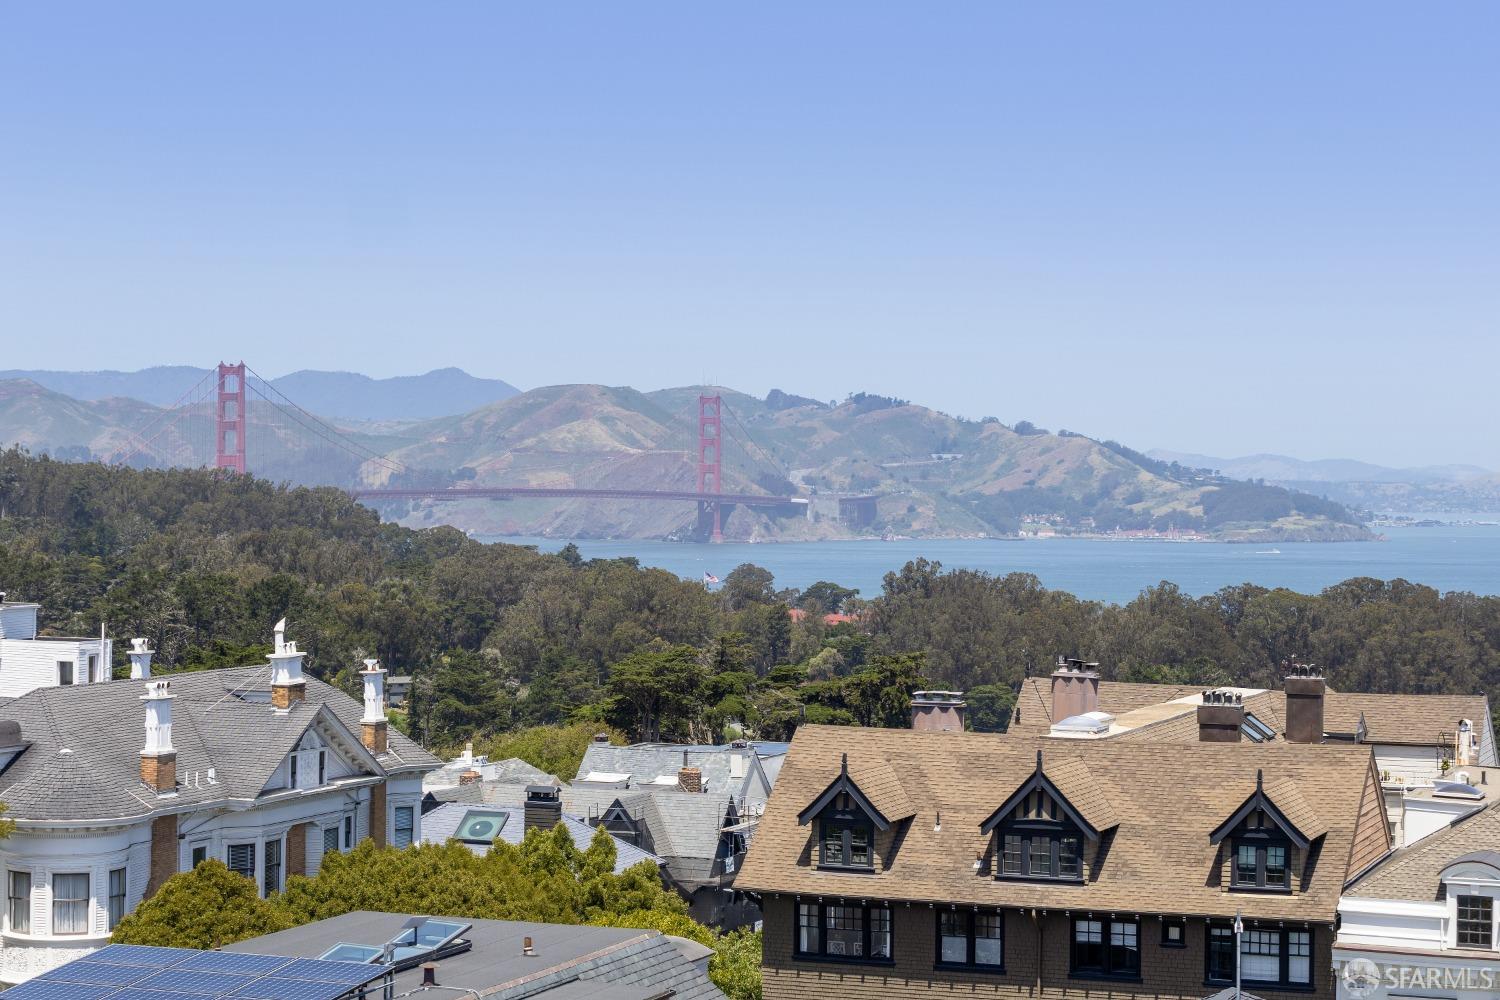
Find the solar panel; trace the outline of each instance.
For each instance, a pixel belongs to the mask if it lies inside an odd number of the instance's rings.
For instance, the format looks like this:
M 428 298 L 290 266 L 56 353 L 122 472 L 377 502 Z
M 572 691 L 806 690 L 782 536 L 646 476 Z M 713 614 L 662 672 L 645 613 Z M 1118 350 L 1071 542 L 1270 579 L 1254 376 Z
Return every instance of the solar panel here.
M 173 967 L 178 969 L 249 975 L 266 975 L 291 963 L 294 959 L 288 957 L 216 951 L 197 953 L 191 958 L 181 962 Z
M 251 976 L 173 968 L 156 972 L 147 978 L 132 984 L 135 988 L 164 990 L 171 992 L 206 995 L 214 998 L 229 994 L 253 981 Z
M 337 1000 L 345 994 L 392 971 L 391 967 L 378 964 L 300 959 L 244 953 L 207 952 L 146 946 L 110 945 L 83 959 L 73 961 L 11 990 L 6 1000 L 249 1000 Z
M 304 980 L 361 985 L 380 973 L 371 971 L 384 968 L 378 965 L 311 959 L 299 959 L 276 972 L 276 978 Z
M 40 978 L 47 981 L 55 981 L 123 986 L 131 984 L 155 974 L 157 970 L 150 967 L 110 964 L 85 959 L 75 961 L 43 974 Z
M 4 991 L 18 1000 L 102 1000 L 107 995 L 117 991 L 117 987 L 99 984 L 82 984 L 34 979 Z

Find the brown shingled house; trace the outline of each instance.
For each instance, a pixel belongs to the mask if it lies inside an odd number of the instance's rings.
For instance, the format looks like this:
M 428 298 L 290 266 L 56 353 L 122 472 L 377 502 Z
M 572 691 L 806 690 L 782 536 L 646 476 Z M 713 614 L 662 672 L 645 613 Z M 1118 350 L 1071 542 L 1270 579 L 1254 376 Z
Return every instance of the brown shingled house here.
M 1201 743 L 1165 746 L 1149 742 L 805 726 L 798 731 L 736 886 L 759 895 L 764 911 L 764 995 L 769 999 L 832 996 L 844 1000 L 895 996 L 1203 998 L 1232 985 L 1235 957 L 1233 919 L 1242 913 L 1245 987 L 1261 998 L 1332 996 L 1331 943 L 1341 887 L 1390 849 L 1378 778 L 1369 747 Z

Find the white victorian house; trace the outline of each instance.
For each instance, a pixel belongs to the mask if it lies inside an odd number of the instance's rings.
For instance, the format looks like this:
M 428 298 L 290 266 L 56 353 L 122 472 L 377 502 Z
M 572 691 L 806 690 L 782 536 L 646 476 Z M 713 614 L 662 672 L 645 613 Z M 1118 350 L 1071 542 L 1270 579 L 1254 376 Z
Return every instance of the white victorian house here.
M 1493 802 L 1416 843 L 1393 852 L 1346 888 L 1338 906 L 1340 924 L 1333 950 L 1340 1000 L 1391 1000 L 1413 998 L 1443 1000 L 1491 1000 L 1500 994 L 1500 803 Z
M 84 685 L 110 681 L 113 643 L 103 635 L 93 638 L 40 636 L 38 628 L 39 605 L 34 603 L 6 601 L 4 592 L 0 592 L 0 697 L 18 697 L 39 687 Z
M 149 678 L 151 653 L 138 639 L 130 652 L 135 680 L 36 689 L 0 707 L 0 799 L 17 828 L 0 846 L 6 902 L 0 933 L 0 980 L 13 984 L 103 946 L 117 922 L 172 875 L 213 857 L 255 882 L 263 894 L 280 890 L 290 874 L 314 874 L 326 852 L 347 851 L 365 837 L 400 847 L 420 840 L 422 776 L 442 763 L 386 724 L 382 669 L 369 660 L 363 672 L 364 704 L 302 672 L 302 655 L 278 627 L 270 664 Z

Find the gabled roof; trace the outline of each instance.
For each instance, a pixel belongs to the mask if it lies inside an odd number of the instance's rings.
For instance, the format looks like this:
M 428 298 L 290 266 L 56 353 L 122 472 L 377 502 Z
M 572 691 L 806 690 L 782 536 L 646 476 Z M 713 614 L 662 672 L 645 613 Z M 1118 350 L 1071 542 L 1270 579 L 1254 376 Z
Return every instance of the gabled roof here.
M 1298 848 L 1305 849 L 1315 840 L 1326 832 L 1326 828 L 1306 802 L 1294 782 L 1286 778 L 1278 778 L 1269 787 L 1264 784 L 1262 772 L 1257 771 L 1255 788 L 1238 808 L 1210 834 L 1210 843 L 1217 844 L 1230 834 L 1254 811 L 1262 810 Z
M 999 906 L 1230 916 L 1239 908 L 1246 917 L 1332 922 L 1342 886 L 1350 875 L 1349 858 L 1369 785 L 1379 792 L 1368 747 L 1261 744 L 1185 744 L 1166 751 L 1159 745 L 1118 740 L 1078 741 L 1019 739 L 1009 735 L 803 725 L 798 733 L 735 884 L 742 891 Z M 1090 824 L 1114 823 L 1090 856 L 1089 880 L 1081 885 L 998 880 L 975 869 L 974 861 L 992 846 L 980 826 L 1033 773 L 1038 748 L 1044 750 L 1044 771 L 1077 808 L 1093 796 Z M 1268 786 L 1283 777 L 1294 783 L 1306 803 L 1315 803 L 1325 833 L 1305 878 L 1291 895 L 1227 892 L 1214 877 L 1221 852 L 1209 836 L 1244 800 L 1260 768 Z M 886 866 L 854 876 L 818 869 L 806 851 L 813 832 L 797 823 L 798 814 L 829 785 L 829 761 L 847 752 L 851 775 L 866 762 L 884 762 L 916 810 Z M 1284 798 L 1277 806 L 1293 814 L 1301 808 Z
M 842 754 L 839 773 L 824 791 L 798 815 L 798 824 L 805 824 L 822 812 L 840 794 L 848 794 L 874 822 L 878 829 L 885 830 L 892 824 L 909 818 L 915 811 L 891 768 L 883 761 L 866 761 L 856 764 L 852 774 L 847 756 Z
M 1045 766 L 1042 749 L 1037 749 L 1036 770 L 980 825 L 981 832 L 988 834 L 1015 810 L 1033 790 L 1045 790 L 1070 819 L 1091 839 L 1097 839 L 1101 833 L 1118 825 L 1118 819 L 1102 788 L 1094 780 L 1085 763 L 1076 757 L 1066 758 L 1059 763 Z
M 468 803 L 448 803 L 423 815 L 422 823 L 422 839 L 424 843 L 445 843 L 456 834 L 466 815 L 474 809 L 488 810 L 493 807 Z M 612 835 L 616 852 L 615 873 L 620 873 L 643 860 L 659 866 L 664 863 L 661 858 Z M 518 807 L 507 811 L 496 838 L 511 844 L 520 844 L 524 838 L 524 808 Z M 588 849 L 595 829 L 578 817 L 565 815 L 560 820 L 579 851 Z M 465 843 L 476 854 L 487 854 L 489 844 Z
M 1345 892 L 1349 897 L 1431 901 L 1441 898 L 1442 877 L 1445 870 L 1477 853 L 1492 853 L 1500 843 L 1500 801 L 1457 819 L 1448 827 L 1393 852 L 1350 885 Z
M 0 773 L 0 802 L 6 803 L 11 820 L 40 822 L 128 820 L 220 802 L 254 802 L 284 758 L 315 721 L 342 736 L 341 746 L 352 759 L 370 761 L 357 736 L 363 711 L 361 703 L 325 683 L 308 677 L 305 699 L 284 714 L 274 712 L 269 702 L 269 666 L 164 675 L 171 681 L 173 744 L 177 752 L 178 791 L 174 797 L 158 798 L 140 783 L 140 751 L 144 742 L 143 684 L 129 681 L 37 689 L 3 706 L 0 718 L 17 721 L 30 746 Z M 442 763 L 391 726 L 388 751 L 375 758 L 371 773 L 422 772 Z

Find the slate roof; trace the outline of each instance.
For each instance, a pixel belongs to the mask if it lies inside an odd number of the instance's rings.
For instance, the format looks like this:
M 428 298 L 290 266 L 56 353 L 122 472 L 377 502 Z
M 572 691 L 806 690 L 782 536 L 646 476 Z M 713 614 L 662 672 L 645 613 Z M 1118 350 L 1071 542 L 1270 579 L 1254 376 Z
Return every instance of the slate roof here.
M 422 820 L 422 839 L 424 843 L 443 844 L 454 835 L 466 815 L 473 809 L 487 807 L 471 803 L 448 803 L 424 814 Z M 660 866 L 664 863 L 661 858 L 616 837 L 612 837 L 615 843 L 616 861 L 614 870 L 617 874 L 643 861 Z M 497 838 L 511 844 L 520 844 L 524 837 L 524 814 L 521 808 L 507 810 L 507 815 Z M 594 835 L 594 828 L 576 816 L 564 815 L 561 822 L 580 851 L 587 849 Z M 465 843 L 475 854 L 485 854 L 488 850 L 488 845 Z
M 1367 727 L 1366 742 L 1396 745 L 1435 746 L 1455 733 L 1460 719 L 1471 720 L 1480 732 L 1484 750 L 1493 752 L 1489 705 L 1487 695 L 1437 695 L 1350 693 L 1328 689 L 1326 693 L 1324 727 L 1327 734 L 1352 740 L 1362 713 Z M 1202 693 L 1202 686 L 1147 684 L 1101 680 L 1099 687 L 1099 709 L 1120 718 L 1124 713 Z M 1016 735 L 1044 735 L 1050 730 L 1051 682 L 1047 676 L 1024 679 L 1008 733 Z M 1153 740 L 1157 742 L 1194 742 L 1198 738 L 1195 712 L 1189 710 L 1115 738 Z M 1277 688 L 1246 698 L 1245 708 L 1283 736 L 1285 716 L 1285 692 Z
M 1352 884 L 1345 893 L 1349 897 L 1391 899 L 1430 902 L 1441 898 L 1440 874 L 1448 866 L 1466 855 L 1493 850 L 1500 844 L 1500 802 L 1460 817 L 1450 826 L 1395 851 Z
M 752 747 L 738 748 L 708 745 L 640 744 L 624 747 L 592 742 L 587 748 L 574 780 L 582 780 L 589 772 L 629 774 L 632 787 L 647 784 L 659 777 L 676 777 L 682 767 L 697 767 L 701 771 L 704 791 L 742 796 L 753 784 L 752 777 L 761 766 L 757 752 Z M 730 777 L 731 759 L 736 757 L 744 759 L 745 774 L 739 778 Z
M 725 1000 L 703 971 L 674 944 L 674 939 L 653 930 L 474 919 L 453 915 L 473 926 L 462 936 L 471 942 L 470 950 L 442 958 L 438 980 L 445 984 L 459 984 L 486 1000 L 603 998 L 607 1000 L 641 1000 L 669 994 L 676 1000 Z M 226 951 L 314 958 L 339 942 L 383 943 L 395 935 L 411 915 L 357 911 L 226 946 Z M 395 975 L 395 993 L 401 997 L 420 989 L 422 969 L 413 968 Z M 522 956 L 522 940 L 531 937 L 536 955 Z
M 143 683 L 126 681 L 37 689 L 0 708 L 0 718 L 17 721 L 30 746 L 0 773 L 0 800 L 6 804 L 9 818 L 22 821 L 128 820 L 220 802 L 255 800 L 294 743 L 316 722 L 334 733 L 347 755 L 372 760 L 358 739 L 362 703 L 321 681 L 307 677 L 306 699 L 284 715 L 274 712 L 269 701 L 269 665 L 166 675 L 153 678 L 172 682 L 172 741 L 177 753 L 178 794 L 162 799 L 140 782 L 140 751 L 144 743 Z M 424 772 L 442 763 L 391 726 L 388 751 L 377 758 L 371 773 Z M 216 783 L 207 782 L 209 769 L 213 769 Z
M 1161 745 L 1140 742 L 1037 740 L 998 734 L 912 732 L 908 730 L 805 726 L 800 729 L 746 858 L 736 876 L 737 890 L 980 905 L 1161 912 L 1222 917 L 1241 909 L 1247 917 L 1333 921 L 1368 785 L 1375 783 L 1369 747 L 1230 744 Z M 1044 751 L 1044 771 L 1076 759 L 1088 771 L 1054 772 L 1102 799 L 1090 808 L 1111 810 L 1117 822 L 1085 884 L 1071 885 L 999 880 L 973 870 L 973 859 L 990 848 L 980 824 L 1034 773 L 1038 747 Z M 1209 835 L 1243 803 L 1262 768 L 1268 781 L 1292 781 L 1305 801 L 1315 803 L 1325 831 L 1313 845 L 1311 866 L 1290 896 L 1231 892 L 1217 883 L 1218 850 Z M 824 791 L 845 752 L 853 762 L 868 758 L 888 760 L 917 812 L 896 837 L 894 854 L 873 873 L 818 871 L 810 858 L 811 825 L 798 827 L 797 814 Z

